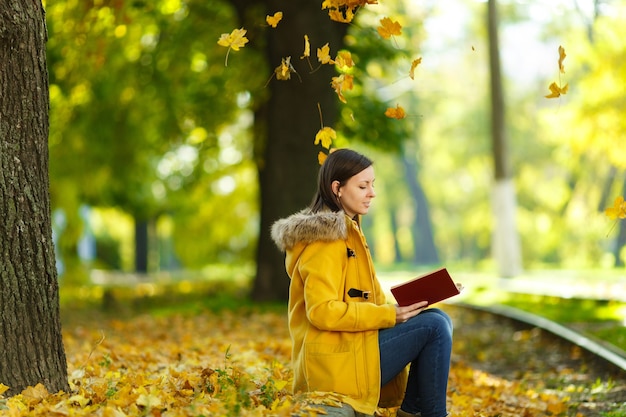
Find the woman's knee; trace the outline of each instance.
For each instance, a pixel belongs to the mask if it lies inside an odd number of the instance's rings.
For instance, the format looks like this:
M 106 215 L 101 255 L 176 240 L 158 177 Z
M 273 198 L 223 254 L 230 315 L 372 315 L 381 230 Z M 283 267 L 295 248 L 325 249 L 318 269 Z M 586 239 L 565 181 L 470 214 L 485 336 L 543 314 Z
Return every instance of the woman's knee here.
M 453 324 L 451 319 L 448 314 L 441 310 L 437 308 L 432 308 L 424 311 L 422 314 L 430 314 L 429 318 L 432 322 L 434 327 L 444 332 L 447 336 L 451 337 L 453 330 Z

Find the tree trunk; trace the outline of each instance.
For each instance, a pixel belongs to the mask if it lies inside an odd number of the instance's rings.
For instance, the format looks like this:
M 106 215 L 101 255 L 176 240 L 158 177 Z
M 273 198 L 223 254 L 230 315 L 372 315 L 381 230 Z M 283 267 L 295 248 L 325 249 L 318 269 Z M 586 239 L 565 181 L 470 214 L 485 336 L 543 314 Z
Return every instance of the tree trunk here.
M 135 272 L 145 274 L 148 272 L 149 244 L 150 241 L 149 236 L 149 222 L 135 217 Z
M 338 99 L 330 85 L 332 76 L 336 75 L 334 67 L 327 65 L 312 73 L 306 60 L 299 59 L 304 50 L 304 35 L 308 35 L 311 43 L 311 64 L 317 65 L 315 50 L 328 42 L 333 58 L 342 46 L 347 25 L 330 21 L 326 12 L 321 9 L 321 2 L 302 0 L 283 1 L 279 0 L 253 1 L 233 1 L 246 28 L 253 28 L 255 23 L 246 24 L 246 15 L 254 5 L 261 5 L 264 10 L 255 10 L 255 14 L 270 15 L 282 10 L 284 17 L 277 27 L 264 31 L 266 39 L 255 43 L 264 45 L 269 68 L 268 79 L 272 74 L 274 69 L 280 65 L 283 58 L 291 57 L 291 63 L 298 74 L 291 74 L 291 79 L 284 81 L 273 78 L 268 85 L 269 99 L 256 111 L 255 126 L 255 145 L 260 187 L 260 232 L 257 251 L 257 269 L 251 297 L 257 301 L 287 300 L 289 281 L 285 270 L 284 255 L 278 251 L 270 236 L 271 225 L 278 219 L 302 209 L 310 203 L 314 193 L 319 166 L 317 156 L 322 147 L 314 145 L 315 135 L 321 126 L 318 105 L 322 108 L 324 126 L 332 126 L 336 121 L 338 109 Z
M 413 154 L 409 156 L 403 151 L 402 160 L 405 170 L 405 175 L 416 212 L 416 216 L 412 232 L 414 244 L 414 254 L 413 261 L 418 264 L 430 265 L 439 263 L 439 255 L 434 240 L 434 234 L 431 219 L 428 201 L 425 193 L 419 181 L 418 166 Z
M 515 211 L 517 207 L 514 187 L 507 158 L 505 114 L 505 106 L 500 63 L 498 27 L 497 0 L 488 0 L 488 20 L 490 75 L 491 86 L 492 142 L 494 162 L 495 180 L 493 196 L 493 211 L 495 220 L 492 243 L 493 253 L 498 269 L 499 274 L 504 277 L 512 277 L 521 273 L 521 254 L 518 234 L 515 222 Z
M 43 6 L 40 1 L 6 0 L 0 3 L 0 219 L 0 323 L 0 382 L 10 387 L 9 394 L 19 393 L 25 387 L 43 383 L 49 391 L 68 390 L 66 361 L 61 332 L 57 275 L 51 229 L 48 169 L 48 79 L 45 48 L 46 30 Z

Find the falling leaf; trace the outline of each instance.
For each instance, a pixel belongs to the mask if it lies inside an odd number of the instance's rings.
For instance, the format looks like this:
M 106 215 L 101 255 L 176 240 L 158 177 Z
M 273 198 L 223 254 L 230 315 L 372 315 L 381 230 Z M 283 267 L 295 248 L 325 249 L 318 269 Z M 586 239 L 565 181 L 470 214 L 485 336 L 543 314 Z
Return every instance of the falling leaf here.
M 318 154 L 318 161 L 319 165 L 323 165 L 324 162 L 328 156 L 327 154 L 321 151 Z
M 291 73 L 296 73 L 296 72 L 292 65 L 290 61 L 291 57 L 282 58 L 281 64 L 277 67 L 275 69 L 276 78 L 279 80 L 289 80 L 291 77 Z
M 552 82 L 549 86 L 550 94 L 549 94 L 544 97 L 549 98 L 557 98 L 561 96 L 562 94 L 566 94 L 568 90 L 568 84 L 566 84 L 562 87 L 561 87 L 554 82 Z
M 310 57 L 310 44 L 308 35 L 305 34 L 304 37 L 305 43 L 303 56 L 302 54 L 301 59 Z
M 332 144 L 332 142 L 336 139 L 337 135 L 335 130 L 329 127 L 324 127 L 318 131 L 316 135 L 314 144 L 316 145 L 321 144 L 323 148 L 329 149 Z
M 380 26 L 376 28 L 378 32 L 384 39 L 388 39 L 392 36 L 397 35 L 401 35 L 401 31 L 402 27 L 399 22 L 391 20 L 389 17 L 385 17 L 380 20 Z
M 237 51 L 241 48 L 244 47 L 248 40 L 245 35 L 248 31 L 242 28 L 240 29 L 234 29 L 230 34 L 226 33 L 222 33 L 217 43 L 222 46 L 227 47 L 228 49 L 225 60 L 225 66 L 227 66 L 228 58 L 229 54 L 231 50 Z
M 561 46 L 560 45 L 558 49 L 559 55 L 559 61 L 558 59 L 559 70 L 561 73 L 565 73 L 563 62 L 564 58 L 565 60 L 566 54 L 564 48 Z
M 335 91 L 339 98 L 343 103 L 347 102 L 343 94 L 344 91 L 348 91 L 353 89 L 353 81 L 354 77 L 349 74 L 342 74 L 332 78 L 331 85 Z
M 222 46 L 227 47 L 233 50 L 238 51 L 242 47 L 244 47 L 248 40 L 245 35 L 248 31 L 242 28 L 240 29 L 234 29 L 230 34 L 226 33 L 222 34 L 218 40 L 218 44 Z
M 626 202 L 623 196 L 618 196 L 614 201 L 613 207 L 610 207 L 605 210 L 605 214 L 608 218 L 612 220 L 621 219 L 626 219 Z
M 422 60 L 422 58 L 421 57 L 412 61 L 411 67 L 409 73 L 409 77 L 412 79 L 414 79 L 414 72 L 417 66 L 421 64 Z
M 406 116 L 405 110 L 399 105 L 397 105 L 396 108 L 389 108 L 385 111 L 385 115 L 389 118 L 398 119 L 396 120 L 404 119 Z
M 335 59 L 335 63 L 339 70 L 344 71 L 354 66 L 354 62 L 352 58 L 351 53 L 348 51 L 340 51 Z
M 317 53 L 318 61 L 322 63 L 323 64 L 334 64 L 334 61 L 331 59 L 330 54 L 330 48 L 328 43 L 327 43 L 321 48 L 317 48 Z
M 280 10 L 272 16 L 267 15 L 266 17 L 266 21 L 271 27 L 276 28 L 279 22 L 282 20 L 283 14 Z
M 328 13 L 331 20 L 344 23 L 349 23 L 354 19 L 355 15 L 360 8 L 368 4 L 377 4 L 377 0 L 324 0 L 322 4 L 322 10 L 328 10 Z

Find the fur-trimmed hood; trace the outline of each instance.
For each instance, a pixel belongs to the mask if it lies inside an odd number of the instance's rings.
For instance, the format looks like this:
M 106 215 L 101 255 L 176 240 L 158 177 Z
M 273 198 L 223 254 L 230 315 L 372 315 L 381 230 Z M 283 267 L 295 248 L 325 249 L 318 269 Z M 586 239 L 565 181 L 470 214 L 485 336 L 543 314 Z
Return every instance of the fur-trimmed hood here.
M 337 212 L 327 211 L 315 213 L 311 212 L 310 209 L 305 209 L 288 217 L 277 221 L 273 225 L 271 231 L 271 236 L 278 247 L 283 252 L 294 247 L 297 243 L 301 242 L 306 244 L 318 241 L 331 241 L 341 239 L 346 239 L 348 235 L 348 230 L 346 222 L 346 214 L 342 211 Z

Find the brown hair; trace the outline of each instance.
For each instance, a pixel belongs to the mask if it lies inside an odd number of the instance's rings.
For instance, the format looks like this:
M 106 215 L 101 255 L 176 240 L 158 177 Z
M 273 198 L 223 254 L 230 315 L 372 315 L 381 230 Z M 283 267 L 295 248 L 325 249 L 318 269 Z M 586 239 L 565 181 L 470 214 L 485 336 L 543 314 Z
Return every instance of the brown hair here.
M 310 206 L 311 212 L 318 212 L 327 209 L 336 212 L 342 209 L 332 189 L 332 182 L 339 181 L 340 186 L 344 186 L 350 178 L 359 173 L 373 164 L 371 160 L 358 152 L 348 149 L 339 149 L 329 154 L 320 169 L 318 175 L 317 190 Z

